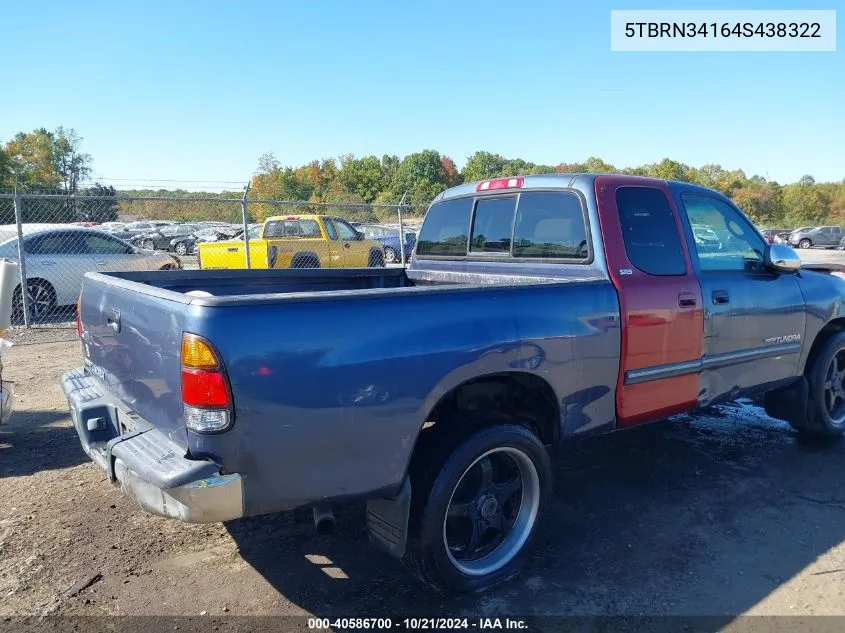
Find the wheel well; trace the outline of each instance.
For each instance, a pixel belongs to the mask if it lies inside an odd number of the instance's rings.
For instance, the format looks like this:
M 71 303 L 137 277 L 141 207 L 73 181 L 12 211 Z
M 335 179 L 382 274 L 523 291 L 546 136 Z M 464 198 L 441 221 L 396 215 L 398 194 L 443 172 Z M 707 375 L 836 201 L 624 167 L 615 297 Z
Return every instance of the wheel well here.
M 55 288 L 48 280 L 41 278 L 28 278 L 27 283 L 46 285 L 49 289 L 55 293 Z M 22 285 L 19 281 L 15 287 L 15 292 L 21 292 Z
M 451 390 L 441 398 L 428 415 L 421 435 L 431 435 L 454 431 L 454 426 L 466 424 L 480 425 L 501 422 L 504 418 L 524 425 L 534 431 L 545 445 L 555 444 L 558 438 L 560 413 L 556 395 L 550 384 L 538 376 L 522 372 L 504 372 L 484 376 L 467 381 Z
M 312 252 L 298 252 L 292 257 L 290 268 L 296 268 L 302 266 L 302 264 L 297 265 L 297 262 L 312 262 L 312 261 L 316 264 L 316 268 L 320 266 L 320 260 L 316 253 Z
M 845 331 L 845 317 L 841 317 L 832 320 L 825 325 L 817 335 L 811 346 L 804 368 L 805 373 L 811 369 L 820 351 L 828 339 L 833 335 L 839 332 Z

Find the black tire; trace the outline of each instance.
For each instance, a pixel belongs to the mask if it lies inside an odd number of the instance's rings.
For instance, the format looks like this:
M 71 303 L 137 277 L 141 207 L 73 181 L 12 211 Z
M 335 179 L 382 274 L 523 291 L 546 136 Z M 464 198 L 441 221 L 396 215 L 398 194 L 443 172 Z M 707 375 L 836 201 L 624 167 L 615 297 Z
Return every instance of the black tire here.
M 297 269 L 308 268 L 312 269 L 316 268 L 320 268 L 320 262 L 318 257 L 313 254 L 301 254 L 294 257 L 291 263 L 291 269 Z
M 408 541 L 403 562 L 419 579 L 444 593 L 477 591 L 512 578 L 520 571 L 531 550 L 547 512 L 552 493 L 552 476 L 548 453 L 539 438 L 527 428 L 515 424 L 504 423 L 483 427 L 451 442 L 444 441 L 442 436 L 427 446 L 420 446 L 411 467 L 411 483 L 412 497 Z M 484 492 L 484 461 L 500 456 L 506 459 L 517 456 L 532 466 L 534 476 L 528 477 L 516 459 L 519 497 L 513 496 L 492 511 L 501 515 L 500 520 L 510 523 L 506 515 L 516 512 L 514 522 L 498 546 L 495 539 L 486 545 L 488 552 L 476 559 L 458 558 L 461 548 L 449 547 L 448 529 L 467 527 L 470 535 L 464 549 L 496 532 L 487 513 L 490 496 Z M 471 500 L 452 503 L 455 495 L 465 497 L 465 484 L 474 489 L 472 476 L 478 474 L 480 489 Z M 494 484 L 495 477 L 491 474 L 485 479 L 498 490 L 509 484 Z M 451 508 L 466 515 L 446 517 Z M 464 568 L 472 565 L 477 567 L 469 573 Z
M 389 247 L 384 247 L 384 261 L 389 264 L 390 263 L 394 263 L 400 260 L 395 250 Z
M 375 250 L 370 252 L 368 263 L 368 267 L 385 267 L 385 261 L 383 253 Z
M 805 372 L 809 385 L 807 409 L 805 418 L 790 422 L 795 429 L 808 436 L 829 438 L 842 436 L 845 432 L 845 332 L 840 332 L 831 336 L 823 345 L 812 364 Z
M 30 323 L 37 323 L 54 314 L 57 308 L 57 299 L 55 290 L 50 283 L 44 280 L 37 279 L 28 281 L 27 285 L 30 297 L 29 304 L 29 313 Z M 13 292 L 13 299 L 12 320 L 14 324 L 24 324 L 24 314 L 21 288 L 19 284 Z
M 811 247 L 813 245 L 812 244 L 811 240 L 805 238 L 805 239 L 800 240 L 799 245 L 798 243 L 799 248 L 803 249 L 807 249 Z

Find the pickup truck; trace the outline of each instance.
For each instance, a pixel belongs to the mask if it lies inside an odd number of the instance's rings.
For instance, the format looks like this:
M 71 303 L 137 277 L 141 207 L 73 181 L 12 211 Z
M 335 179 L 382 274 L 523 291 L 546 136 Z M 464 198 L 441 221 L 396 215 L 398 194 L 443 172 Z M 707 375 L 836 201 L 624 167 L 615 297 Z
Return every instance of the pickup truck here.
M 88 273 L 82 286 L 79 329 L 85 364 L 62 377 L 75 426 L 87 455 L 144 510 L 190 522 L 218 522 L 300 507 L 313 507 L 318 530 L 329 531 L 335 504 L 364 500 L 370 539 L 401 560 L 421 579 L 445 591 L 471 591 L 503 580 L 518 572 L 538 538 L 552 491 L 549 451 L 564 440 L 635 426 L 758 393 L 770 415 L 789 421 L 799 434 L 829 438 L 845 433 L 845 281 L 840 270 L 803 264 L 788 245 L 769 244 L 733 203 L 720 193 L 689 184 L 629 176 L 554 174 L 508 178 L 461 185 L 436 196 L 427 213 L 408 269 L 279 270 Z M 729 234 L 721 249 L 698 249 L 692 226 Z
M 385 260 L 383 247 L 378 241 L 366 239 L 346 221 L 340 218 L 317 215 L 289 215 L 271 217 L 264 221 L 257 236 L 249 235 L 250 255 L 250 268 L 337 268 L 384 267 Z M 200 269 L 233 269 L 246 268 L 244 240 L 236 240 L 200 243 L 197 250 Z

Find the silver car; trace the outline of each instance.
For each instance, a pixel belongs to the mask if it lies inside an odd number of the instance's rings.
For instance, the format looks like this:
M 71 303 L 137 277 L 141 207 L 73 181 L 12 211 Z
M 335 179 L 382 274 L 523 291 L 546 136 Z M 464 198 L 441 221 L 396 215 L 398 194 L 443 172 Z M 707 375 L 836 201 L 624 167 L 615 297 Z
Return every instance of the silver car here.
M 803 228 L 792 232 L 789 236 L 788 241 L 791 246 L 804 249 L 814 247 L 837 247 L 845 234 L 842 228 L 837 226 L 823 226 L 812 228 Z
M 104 231 L 65 225 L 24 225 L 24 247 L 30 317 L 35 321 L 48 317 L 60 307 L 75 305 L 79 297 L 83 277 L 86 272 L 153 270 L 165 270 L 182 268 L 177 258 L 165 253 L 157 253 L 136 248 Z M 0 257 L 19 262 L 16 227 L 8 225 L 0 228 Z M 14 318 L 19 321 L 22 315 L 21 289 L 19 284 L 14 291 Z

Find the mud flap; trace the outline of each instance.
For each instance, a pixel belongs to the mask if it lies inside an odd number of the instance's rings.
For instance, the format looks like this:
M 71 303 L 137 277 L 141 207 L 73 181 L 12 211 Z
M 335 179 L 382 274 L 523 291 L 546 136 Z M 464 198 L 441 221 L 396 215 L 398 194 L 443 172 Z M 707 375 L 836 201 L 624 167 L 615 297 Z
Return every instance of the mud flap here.
M 404 555 L 407 541 L 409 515 L 411 496 L 411 487 L 410 480 L 407 476 L 401 488 L 395 498 L 370 500 L 367 504 L 366 519 L 370 540 L 378 545 L 394 557 L 400 558 Z
M 806 376 L 802 376 L 796 382 L 786 387 L 766 393 L 764 397 L 764 409 L 769 416 L 799 425 L 806 418 L 809 393 L 809 384 Z

